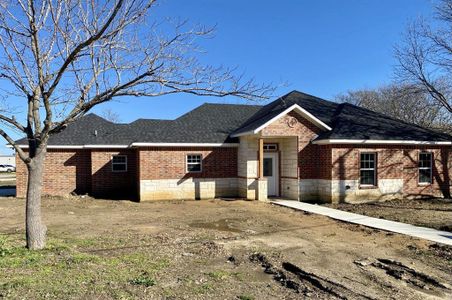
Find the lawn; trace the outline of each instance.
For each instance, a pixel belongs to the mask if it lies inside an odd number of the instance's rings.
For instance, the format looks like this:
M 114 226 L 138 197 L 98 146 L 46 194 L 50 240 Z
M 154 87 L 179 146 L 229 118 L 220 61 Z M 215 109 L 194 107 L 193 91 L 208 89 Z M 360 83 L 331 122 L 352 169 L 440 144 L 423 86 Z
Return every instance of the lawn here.
M 24 247 L 24 200 L 0 197 L 0 298 L 11 299 L 93 299 L 213 299 L 298 299 L 304 296 L 323 299 L 346 298 L 352 299 L 385 298 L 392 294 L 396 298 L 423 299 L 427 296 L 452 297 L 452 288 L 448 284 L 452 275 L 452 252 L 450 248 L 413 238 L 334 221 L 325 217 L 300 212 L 255 201 L 225 201 L 219 200 L 134 203 L 126 201 L 110 201 L 76 197 L 72 198 L 45 198 L 43 202 L 44 218 L 48 228 L 48 247 L 41 251 L 27 251 Z

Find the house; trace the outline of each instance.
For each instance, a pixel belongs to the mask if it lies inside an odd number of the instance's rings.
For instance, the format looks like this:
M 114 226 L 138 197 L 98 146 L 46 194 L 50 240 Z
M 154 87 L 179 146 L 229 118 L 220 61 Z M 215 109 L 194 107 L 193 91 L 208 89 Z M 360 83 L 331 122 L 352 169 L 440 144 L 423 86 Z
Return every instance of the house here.
M 294 91 L 266 105 L 204 104 L 174 120 L 139 119 L 129 124 L 114 124 L 92 113 L 69 125 L 65 130 L 50 138 L 44 172 L 43 193 L 52 195 L 87 194 L 104 198 L 135 198 L 141 201 L 167 199 L 201 199 L 219 197 L 240 197 L 260 200 L 272 196 L 303 201 L 314 200 L 328 202 L 355 202 L 406 197 L 448 197 L 450 193 L 450 177 L 452 140 L 450 136 L 416 126 L 346 103 L 339 104 Z M 17 162 L 17 196 L 24 197 L 26 189 L 26 169 L 23 163 Z M 24 138 L 20 143 L 24 149 L 28 145 Z

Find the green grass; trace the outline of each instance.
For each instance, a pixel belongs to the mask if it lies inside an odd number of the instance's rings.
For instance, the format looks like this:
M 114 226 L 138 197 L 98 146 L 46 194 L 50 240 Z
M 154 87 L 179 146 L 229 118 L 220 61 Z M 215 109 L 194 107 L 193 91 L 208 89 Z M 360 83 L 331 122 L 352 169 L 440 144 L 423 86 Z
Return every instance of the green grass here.
M 241 280 L 241 274 L 237 272 L 232 272 L 221 270 L 217 270 L 215 271 L 209 272 L 205 275 L 207 275 L 213 279 L 216 280 L 223 280 L 229 277 L 235 277 Z
M 157 285 L 158 273 L 171 265 L 166 257 L 156 257 L 149 254 L 149 249 L 145 247 L 138 247 L 131 250 L 109 250 L 118 246 L 117 242 L 107 238 L 103 239 L 79 239 L 49 236 L 46 249 L 37 251 L 26 250 L 22 235 L 14 235 L 10 236 L 0 235 L 0 289 L 0 298 L 51 298 L 55 299 L 68 298 L 91 298 L 97 295 L 104 295 L 104 297 L 118 299 L 139 298 L 144 289 Z M 134 242 L 133 240 L 125 240 L 118 243 L 122 245 L 128 245 Z
M 154 286 L 156 283 L 154 279 L 150 276 L 148 272 L 144 272 L 137 277 L 129 281 L 133 284 L 136 285 L 141 285 L 147 287 Z

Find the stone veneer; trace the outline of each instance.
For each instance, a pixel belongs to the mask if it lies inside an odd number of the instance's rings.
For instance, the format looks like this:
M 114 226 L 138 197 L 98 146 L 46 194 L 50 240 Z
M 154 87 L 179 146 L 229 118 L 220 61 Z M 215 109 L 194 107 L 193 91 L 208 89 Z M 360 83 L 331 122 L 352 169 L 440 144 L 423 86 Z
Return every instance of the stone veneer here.
M 184 199 L 211 199 L 219 197 L 236 197 L 238 187 L 237 178 L 189 178 L 185 179 L 168 179 L 146 180 L 140 180 L 140 201 L 155 200 L 169 200 L 173 199 L 177 200 Z
M 359 186 L 359 180 L 326 180 L 322 179 L 318 180 L 314 179 L 309 179 L 305 180 L 300 180 L 300 197 L 301 201 L 316 201 L 337 203 L 341 202 L 356 203 L 374 201 L 382 201 L 399 198 L 403 197 L 403 179 L 379 179 L 377 187 L 364 188 Z
M 239 196 L 245 198 L 252 200 L 263 198 L 264 188 L 267 189 L 267 182 L 265 185 L 258 182 L 258 141 L 261 136 L 256 135 L 252 136 L 245 136 L 240 138 L 240 144 L 238 150 L 238 173 L 239 179 L 238 183 L 239 191 Z M 288 199 L 298 200 L 297 157 L 297 138 L 293 136 L 288 137 L 264 137 L 264 143 L 277 143 L 279 148 L 279 173 L 280 179 L 279 196 Z

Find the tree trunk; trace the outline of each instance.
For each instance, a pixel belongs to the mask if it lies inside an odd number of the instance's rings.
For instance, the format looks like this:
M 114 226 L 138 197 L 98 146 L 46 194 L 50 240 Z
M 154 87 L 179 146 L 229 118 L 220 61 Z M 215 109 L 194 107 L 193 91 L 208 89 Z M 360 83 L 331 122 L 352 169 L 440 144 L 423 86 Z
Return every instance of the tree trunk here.
M 41 249 L 45 247 L 46 227 L 42 222 L 41 213 L 41 194 L 42 190 L 43 168 L 46 151 L 45 147 L 38 147 L 32 161 L 27 165 L 28 171 L 28 180 L 26 202 L 26 231 L 27 249 Z M 31 148 L 29 152 L 33 152 Z

